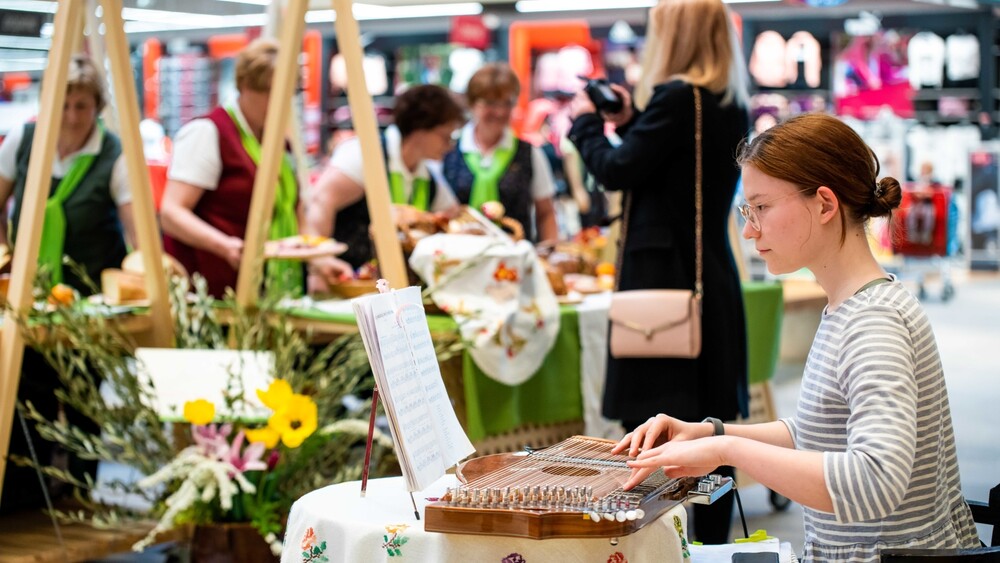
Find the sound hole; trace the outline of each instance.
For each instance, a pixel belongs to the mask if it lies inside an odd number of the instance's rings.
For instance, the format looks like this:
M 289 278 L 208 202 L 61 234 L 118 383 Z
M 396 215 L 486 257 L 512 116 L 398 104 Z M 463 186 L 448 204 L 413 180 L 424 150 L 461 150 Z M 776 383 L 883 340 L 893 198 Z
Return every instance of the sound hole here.
M 592 477 L 602 474 L 598 470 L 590 468 L 571 466 L 559 465 L 545 466 L 541 471 L 544 473 L 561 476 L 586 477 Z

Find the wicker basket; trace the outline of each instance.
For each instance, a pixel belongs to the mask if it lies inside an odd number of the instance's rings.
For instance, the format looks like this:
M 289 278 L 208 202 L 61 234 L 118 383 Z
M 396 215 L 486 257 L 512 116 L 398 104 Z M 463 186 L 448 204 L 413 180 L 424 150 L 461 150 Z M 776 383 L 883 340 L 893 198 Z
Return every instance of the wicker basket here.
M 352 299 L 359 296 L 377 292 L 376 285 L 376 280 L 350 280 L 337 284 L 331 285 L 330 289 L 333 294 L 345 299 Z

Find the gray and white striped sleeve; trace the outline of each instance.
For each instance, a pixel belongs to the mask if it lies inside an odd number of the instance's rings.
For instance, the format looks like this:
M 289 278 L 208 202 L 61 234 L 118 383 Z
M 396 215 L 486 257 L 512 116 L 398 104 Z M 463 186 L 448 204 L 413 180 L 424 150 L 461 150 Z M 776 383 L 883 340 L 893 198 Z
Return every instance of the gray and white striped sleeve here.
M 915 379 L 915 361 L 911 334 L 899 311 L 889 307 L 872 307 L 859 312 L 844 329 L 837 379 L 847 403 L 850 414 L 847 421 L 847 448 L 845 452 L 824 452 L 824 472 L 837 521 L 842 523 L 876 520 L 893 513 L 906 495 L 915 456 L 917 415 L 917 385 Z

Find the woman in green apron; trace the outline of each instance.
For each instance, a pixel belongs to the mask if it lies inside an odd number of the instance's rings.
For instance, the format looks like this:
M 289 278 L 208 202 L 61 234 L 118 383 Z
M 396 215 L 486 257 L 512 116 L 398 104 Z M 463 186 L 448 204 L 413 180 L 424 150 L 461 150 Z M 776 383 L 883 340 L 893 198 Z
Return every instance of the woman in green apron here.
M 239 98 L 233 103 L 216 108 L 207 115 L 187 123 L 177 134 L 161 208 L 161 218 L 166 252 L 177 258 L 187 271 L 200 273 L 207 281 L 209 293 L 216 297 L 224 296 L 226 288 L 235 287 L 242 254 L 257 166 L 261 156 L 261 145 L 278 45 L 275 41 L 259 39 L 248 45 L 237 58 L 235 75 Z M 299 189 L 290 156 L 286 154 L 280 169 L 268 239 L 279 239 L 299 234 Z M 286 260 L 272 260 L 267 262 L 266 283 L 268 290 L 296 295 L 302 293 L 303 277 L 301 264 Z
M 26 179 L 35 126 L 34 122 L 13 130 L 0 145 L 0 206 L 4 211 L 13 199 L 12 213 L 0 219 L 0 243 L 13 242 L 16 253 L 16 237 L 23 197 L 27 189 L 42 189 L 48 193 L 39 256 L 39 269 L 47 273 L 51 283 L 64 283 L 84 294 L 90 293 L 89 286 L 69 268 L 62 265 L 62 257 L 67 256 L 81 266 L 95 283 L 99 283 L 101 269 L 119 267 L 126 254 L 125 236 L 134 245 L 135 240 L 129 191 L 118 138 L 103 128 L 98 119 L 106 99 L 103 83 L 93 63 L 80 55 L 71 60 L 61 126 L 51 172 L 51 183 L 27 187 Z M 56 373 L 37 352 L 26 349 L 18 393 L 19 401 L 30 401 L 36 410 L 49 420 L 55 420 L 61 409 L 70 424 L 88 432 L 97 431 L 94 423 L 73 409 L 61 408 L 53 391 L 62 386 Z M 34 470 L 11 463 L 7 466 L 0 513 L 43 505 L 43 493 Z M 43 465 L 53 464 L 53 444 L 41 438 L 32 425 L 29 429 L 35 454 Z M 11 433 L 10 453 L 25 456 L 31 453 L 23 432 L 18 430 Z M 78 477 L 96 472 L 96 463 L 70 459 L 69 470 Z
M 420 211 L 450 214 L 457 210 L 457 200 L 435 165 L 453 146 L 453 133 L 463 121 L 463 111 L 450 92 L 437 85 L 414 86 L 396 97 L 394 104 L 394 125 L 389 126 L 381 136 L 392 204 L 412 206 Z M 370 219 L 365 198 L 361 145 L 357 139 L 350 139 L 339 145 L 322 175 L 312 189 L 303 231 L 307 234 L 333 237 L 348 244 L 348 251 L 339 258 L 329 258 L 311 261 L 309 268 L 308 286 L 310 293 L 322 293 L 376 255 L 369 236 Z
M 484 66 L 472 76 L 466 89 L 466 95 L 473 119 L 463 128 L 457 147 L 445 157 L 443 166 L 444 174 L 460 202 L 478 209 L 485 202 L 498 201 L 504 205 L 507 216 L 519 221 L 533 241 L 557 240 L 558 234 L 554 203 L 555 185 L 551 168 L 542 150 L 515 137 L 510 125 L 512 113 L 520 88 L 518 79 L 508 65 L 501 63 L 492 63 Z
M 50 186 L 25 186 L 35 127 L 34 122 L 12 130 L 0 147 L 0 201 L 5 211 L 9 200 L 14 199 L 10 215 L 0 220 L 0 244 L 15 243 L 25 189 L 45 189 L 48 193 L 39 256 L 39 267 L 47 272 L 52 283 L 65 283 L 86 294 L 92 291 L 70 268 L 61 264 L 64 254 L 82 267 L 96 284 L 103 269 L 119 267 L 126 253 L 126 238 L 135 247 L 131 200 L 119 138 L 104 129 L 98 118 L 106 99 L 102 80 L 96 68 L 89 59 L 77 55 L 70 63 L 62 121 L 52 166 Z

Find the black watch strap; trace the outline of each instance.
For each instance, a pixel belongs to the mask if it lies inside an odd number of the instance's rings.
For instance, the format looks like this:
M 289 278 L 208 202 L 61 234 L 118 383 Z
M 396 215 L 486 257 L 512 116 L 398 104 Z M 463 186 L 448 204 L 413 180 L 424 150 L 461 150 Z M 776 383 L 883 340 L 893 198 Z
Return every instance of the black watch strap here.
M 713 417 L 707 417 L 701 422 L 710 422 L 713 426 L 713 436 L 721 436 L 725 434 L 724 427 L 724 423 L 720 419 Z

